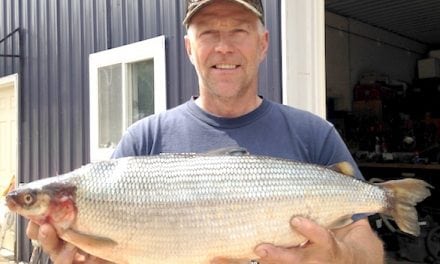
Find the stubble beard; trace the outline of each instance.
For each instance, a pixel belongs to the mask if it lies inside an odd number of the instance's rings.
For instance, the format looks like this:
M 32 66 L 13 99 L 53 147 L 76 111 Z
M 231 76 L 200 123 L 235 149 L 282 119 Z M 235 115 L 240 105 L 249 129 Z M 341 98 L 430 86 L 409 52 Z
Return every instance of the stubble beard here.
M 237 82 L 233 80 L 220 82 L 215 80 L 209 80 L 205 79 L 203 83 L 200 84 L 204 90 L 206 95 L 214 99 L 222 101 L 229 101 L 238 99 L 242 98 L 247 94 L 248 94 L 251 89 L 252 83 L 250 80 L 241 80 Z

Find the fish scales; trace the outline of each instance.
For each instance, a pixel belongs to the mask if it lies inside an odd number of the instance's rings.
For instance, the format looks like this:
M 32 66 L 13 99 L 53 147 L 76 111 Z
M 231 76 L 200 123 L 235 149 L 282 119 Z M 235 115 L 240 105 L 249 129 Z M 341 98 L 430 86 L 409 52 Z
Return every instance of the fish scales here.
M 251 259 L 256 257 L 253 252 L 255 246 L 264 242 L 285 246 L 297 245 L 305 239 L 292 231 L 288 221 L 294 216 L 305 216 L 330 229 L 340 218 L 349 219 L 355 213 L 383 212 L 390 209 L 389 190 L 354 179 L 320 166 L 275 158 L 249 155 L 234 156 L 226 155 L 215 156 L 207 155 L 167 154 L 155 156 L 123 158 L 89 164 L 62 176 L 54 177 L 31 183 L 21 189 L 40 188 L 53 182 L 75 186 L 74 203 L 76 210 L 75 218 L 66 229 L 75 231 L 87 238 L 104 238 L 115 243 L 108 246 L 82 248 L 82 243 L 73 240 L 60 229 L 61 237 L 90 253 L 117 263 L 208 263 L 213 257 L 220 256 L 241 259 Z M 23 215 L 33 220 L 33 216 L 21 211 Z

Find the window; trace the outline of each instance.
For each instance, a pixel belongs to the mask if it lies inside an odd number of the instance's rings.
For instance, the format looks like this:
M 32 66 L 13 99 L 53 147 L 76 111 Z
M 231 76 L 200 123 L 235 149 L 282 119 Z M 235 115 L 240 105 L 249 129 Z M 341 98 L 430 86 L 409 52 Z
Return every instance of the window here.
M 162 111 L 166 109 L 166 79 L 165 56 L 165 39 L 163 35 L 155 38 L 96 53 L 90 55 L 89 61 L 90 67 L 90 155 L 91 161 L 95 161 L 109 158 L 127 127 L 146 116 Z

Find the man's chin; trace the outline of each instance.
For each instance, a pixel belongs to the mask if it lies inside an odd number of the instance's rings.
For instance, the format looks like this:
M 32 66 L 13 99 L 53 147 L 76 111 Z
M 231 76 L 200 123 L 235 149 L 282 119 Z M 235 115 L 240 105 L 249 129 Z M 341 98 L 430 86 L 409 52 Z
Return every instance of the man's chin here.
M 234 87 L 218 87 L 215 91 L 214 93 L 216 97 L 226 99 L 232 99 L 240 97 L 240 94 L 242 94 L 241 90 Z

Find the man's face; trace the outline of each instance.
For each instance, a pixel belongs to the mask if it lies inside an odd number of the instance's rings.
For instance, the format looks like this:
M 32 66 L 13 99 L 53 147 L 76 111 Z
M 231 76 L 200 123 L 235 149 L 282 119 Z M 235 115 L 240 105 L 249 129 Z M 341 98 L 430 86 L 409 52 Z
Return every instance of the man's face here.
M 258 71 L 259 65 L 266 55 L 268 44 L 268 34 L 256 15 L 241 5 L 230 1 L 217 1 L 201 9 L 191 20 L 188 29 L 188 34 L 185 38 L 185 45 L 190 59 L 197 71 L 201 93 L 206 95 L 227 98 L 241 96 L 252 92 L 256 93 L 258 81 Z

